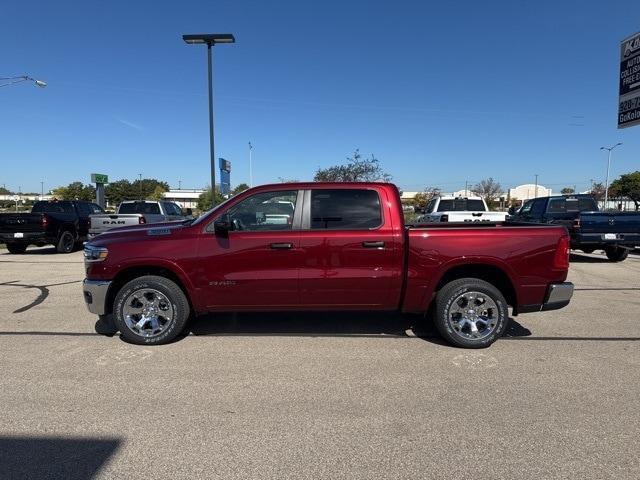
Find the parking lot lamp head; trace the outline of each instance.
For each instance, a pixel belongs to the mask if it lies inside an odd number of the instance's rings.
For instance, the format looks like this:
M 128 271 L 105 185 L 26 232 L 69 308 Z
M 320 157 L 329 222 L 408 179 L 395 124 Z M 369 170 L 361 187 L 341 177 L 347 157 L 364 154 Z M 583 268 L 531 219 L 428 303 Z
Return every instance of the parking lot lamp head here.
M 210 152 L 210 168 L 212 196 L 212 207 L 215 206 L 215 169 L 214 134 L 213 99 L 212 74 L 212 46 L 218 44 L 231 43 L 235 43 L 235 37 L 231 34 L 186 34 L 182 36 L 184 41 L 188 44 L 207 44 L 208 68 L 208 85 L 209 107 Z
M 31 77 L 27 75 L 21 75 L 23 76 L 5 77 L 0 77 L 0 81 L 7 81 L 7 83 L 0 84 L 0 87 L 9 86 L 14 84 L 23 82 L 28 81 L 33 82 L 35 86 L 37 86 L 41 88 L 45 88 L 47 86 L 46 82 Z

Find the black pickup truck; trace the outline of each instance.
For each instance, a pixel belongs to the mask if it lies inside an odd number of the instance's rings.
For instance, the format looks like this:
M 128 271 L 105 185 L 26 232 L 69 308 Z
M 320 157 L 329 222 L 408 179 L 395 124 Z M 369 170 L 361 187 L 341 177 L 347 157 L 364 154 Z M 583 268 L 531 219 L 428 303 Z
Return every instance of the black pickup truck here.
M 604 250 L 608 258 L 613 261 L 621 261 L 627 258 L 630 249 L 640 245 L 640 212 L 604 212 L 598 211 L 597 202 L 590 195 L 563 195 L 532 199 L 524 203 L 520 209 L 509 216 L 508 221 L 553 224 L 561 224 L 567 226 L 571 239 L 571 248 L 581 250 L 588 254 L 599 249 Z
M 105 212 L 100 206 L 94 203 L 83 201 L 39 201 L 34 204 L 31 213 L 8 213 L 0 214 L 0 241 L 5 243 L 10 253 L 17 254 L 24 253 L 28 245 L 33 244 L 39 246 L 51 244 L 55 246 L 58 253 L 71 253 L 80 242 L 85 240 L 88 233 L 90 215 Z

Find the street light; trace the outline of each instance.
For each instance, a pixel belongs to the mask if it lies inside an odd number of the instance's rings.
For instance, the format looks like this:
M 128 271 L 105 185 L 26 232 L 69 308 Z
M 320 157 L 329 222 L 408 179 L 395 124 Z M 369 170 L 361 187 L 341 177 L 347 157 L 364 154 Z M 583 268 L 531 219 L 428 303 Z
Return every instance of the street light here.
M 189 34 L 181 36 L 187 44 L 207 44 L 208 66 L 208 85 L 209 107 L 210 153 L 211 184 L 212 194 L 212 207 L 215 206 L 215 165 L 214 142 L 213 98 L 212 75 L 212 46 L 221 43 L 235 43 L 235 37 L 231 34 Z
M 8 86 L 26 81 L 32 81 L 37 86 L 44 89 L 47 85 L 45 81 L 35 79 L 29 76 L 23 75 L 25 76 L 4 77 L 0 77 L 0 81 L 10 81 L 0 85 L 0 87 Z
M 600 150 L 607 150 L 608 152 L 608 159 L 606 179 L 605 194 L 604 209 L 606 210 L 608 202 L 608 197 L 609 177 L 611 157 L 611 152 L 618 146 L 622 145 L 622 141 L 610 147 L 600 147 Z

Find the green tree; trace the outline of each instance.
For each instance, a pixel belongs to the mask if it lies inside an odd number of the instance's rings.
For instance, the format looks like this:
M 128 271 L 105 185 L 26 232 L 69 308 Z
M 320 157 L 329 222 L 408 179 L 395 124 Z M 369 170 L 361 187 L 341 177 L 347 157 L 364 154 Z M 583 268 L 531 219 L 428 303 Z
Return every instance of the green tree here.
M 59 187 L 53 191 L 53 195 L 58 199 L 65 200 L 73 200 L 94 201 L 96 197 L 95 187 L 91 185 L 84 185 L 81 181 L 76 181 L 64 187 Z
M 148 198 L 149 200 L 160 201 L 164 199 L 164 194 L 168 191 L 161 185 L 157 185 L 152 193 Z
M 621 175 L 619 178 L 612 182 L 609 188 L 609 197 L 626 197 L 633 201 L 637 212 L 640 208 L 640 171 L 636 171 L 630 173 Z
M 202 211 L 208 210 L 212 208 L 211 188 L 208 186 L 203 193 L 199 196 L 197 204 L 197 208 Z M 225 200 L 217 187 L 215 192 L 216 196 L 216 205 L 220 203 Z
M 4 187 L 0 187 L 0 195 L 9 195 L 11 194 L 10 190 L 9 190 Z
M 575 192 L 574 188 L 570 187 L 565 187 L 561 189 L 561 194 L 566 195 L 567 195 L 575 193 Z
M 150 199 L 156 192 L 156 187 L 161 187 L 164 191 L 168 191 L 169 187 L 168 183 L 152 179 L 144 179 L 131 182 L 125 178 L 108 184 L 105 188 L 105 195 L 110 204 L 116 205 L 125 200 L 129 200 Z
M 235 195 L 244 191 L 250 188 L 246 183 L 242 183 L 238 185 L 232 190 L 232 194 Z
M 598 183 L 594 183 L 590 192 L 591 196 L 597 201 L 600 201 L 604 199 L 605 193 L 605 187 L 603 183 L 599 182 Z
M 426 187 L 424 191 L 417 194 L 414 198 L 414 205 L 419 211 L 424 211 L 431 200 L 441 194 L 441 190 L 437 187 Z
M 349 182 L 362 181 L 366 182 L 381 181 L 387 182 L 391 180 L 391 175 L 385 172 L 380 164 L 379 160 L 372 154 L 370 158 L 363 158 L 358 149 L 354 153 L 352 157 L 347 157 L 347 164 L 336 165 L 323 169 L 319 168 L 314 175 L 314 181 L 321 182 Z

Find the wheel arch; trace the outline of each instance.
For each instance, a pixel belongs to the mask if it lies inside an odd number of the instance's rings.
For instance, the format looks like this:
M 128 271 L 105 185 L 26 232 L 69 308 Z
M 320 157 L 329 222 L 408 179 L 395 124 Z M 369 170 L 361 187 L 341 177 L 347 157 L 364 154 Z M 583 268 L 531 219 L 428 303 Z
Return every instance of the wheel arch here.
M 170 268 L 162 265 L 137 265 L 131 266 L 120 271 L 111 282 L 107 293 L 106 302 L 107 313 L 113 313 L 113 306 L 115 298 L 120 289 L 128 282 L 141 276 L 152 275 L 166 278 L 174 282 L 183 292 L 189 304 L 191 311 L 194 311 L 194 307 L 185 278 Z
M 443 272 L 436 285 L 433 291 L 432 304 L 435 296 L 444 286 L 452 281 L 464 278 L 476 278 L 487 282 L 495 286 L 503 295 L 508 305 L 512 306 L 515 315 L 517 315 L 517 291 L 508 273 L 503 269 L 498 266 L 487 263 L 471 263 L 473 264 L 455 265 Z

